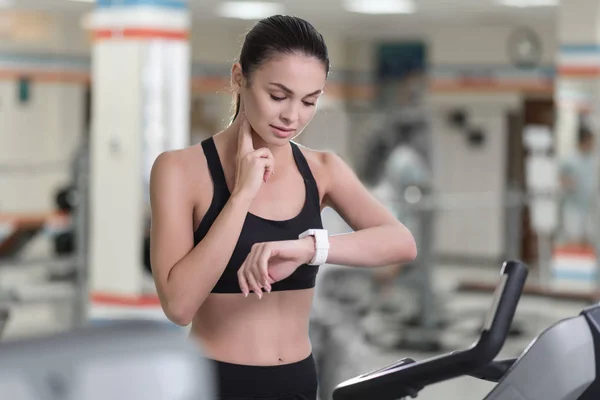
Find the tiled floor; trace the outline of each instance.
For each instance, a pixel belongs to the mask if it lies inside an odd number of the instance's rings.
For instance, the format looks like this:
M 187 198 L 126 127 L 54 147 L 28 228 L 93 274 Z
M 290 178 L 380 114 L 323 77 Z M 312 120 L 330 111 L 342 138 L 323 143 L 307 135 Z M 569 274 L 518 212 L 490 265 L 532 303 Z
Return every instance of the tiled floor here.
M 483 294 L 457 294 L 453 290 L 459 280 L 464 278 L 477 279 L 494 282 L 499 273 L 499 268 L 481 267 L 460 267 L 444 265 L 436 267 L 433 274 L 435 291 L 440 297 L 440 302 L 444 307 L 444 314 L 449 320 L 454 322 L 452 328 L 441 331 L 442 341 L 445 345 L 444 352 L 466 348 L 476 340 L 478 327 L 485 312 L 491 304 L 491 295 Z M 410 357 L 418 360 L 438 354 L 402 349 L 390 350 L 365 343 L 360 326 L 365 326 L 367 320 L 363 318 L 352 319 L 341 317 L 339 325 L 333 324 L 335 334 L 330 337 L 329 347 L 320 348 L 315 344 L 322 357 L 329 358 L 328 374 L 337 382 L 388 364 L 403 357 Z M 577 314 L 585 304 L 568 303 L 539 299 L 523 298 L 518 309 L 516 321 L 524 327 L 524 334 L 508 340 L 500 356 L 513 357 L 519 354 L 535 336 L 554 321 Z M 14 308 L 12 318 L 5 331 L 4 340 L 17 340 L 22 337 L 43 335 L 64 330 L 66 320 L 65 305 L 41 303 L 21 306 Z M 480 381 L 473 378 L 465 377 L 429 387 L 421 392 L 419 399 L 426 400 L 438 399 L 451 400 L 481 399 L 493 387 L 492 383 Z M 0 270 L 0 288 L 12 285 L 16 283 L 27 284 L 38 282 L 43 278 L 43 265 L 35 268 L 29 268 L 27 272 L 4 269 Z M 330 322 L 340 317 L 335 309 L 321 304 L 320 309 L 322 316 Z M 464 318 L 464 314 L 469 311 L 475 311 L 475 318 Z M 44 249 L 44 243 L 38 243 L 39 249 Z

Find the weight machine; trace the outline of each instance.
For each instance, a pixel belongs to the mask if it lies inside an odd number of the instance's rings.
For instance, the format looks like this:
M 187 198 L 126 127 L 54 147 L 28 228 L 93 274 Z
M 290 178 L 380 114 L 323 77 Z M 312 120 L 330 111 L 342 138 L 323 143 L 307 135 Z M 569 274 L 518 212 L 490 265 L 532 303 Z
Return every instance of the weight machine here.
M 13 306 L 36 303 L 67 303 L 71 304 L 68 324 L 72 327 L 80 326 L 86 322 L 88 298 L 87 249 L 89 177 L 89 159 L 88 144 L 84 141 L 72 160 L 72 180 L 76 189 L 69 195 L 69 200 L 74 206 L 69 217 L 61 212 L 51 215 L 14 217 L 8 218 L 7 226 L 11 228 L 7 233 L 9 241 L 2 242 L 12 250 L 4 254 L 0 263 L 0 272 L 13 268 L 20 270 L 32 267 L 42 266 L 46 278 L 44 284 L 19 285 L 0 288 L 0 308 L 8 313 Z M 78 245 L 71 254 L 53 257 L 22 260 L 17 257 L 19 251 L 35 236 L 44 233 L 50 236 L 63 233 L 66 225 L 70 225 Z M 56 223 L 57 217 L 60 222 L 57 229 Z M 63 197 L 59 196 L 59 200 L 67 201 Z

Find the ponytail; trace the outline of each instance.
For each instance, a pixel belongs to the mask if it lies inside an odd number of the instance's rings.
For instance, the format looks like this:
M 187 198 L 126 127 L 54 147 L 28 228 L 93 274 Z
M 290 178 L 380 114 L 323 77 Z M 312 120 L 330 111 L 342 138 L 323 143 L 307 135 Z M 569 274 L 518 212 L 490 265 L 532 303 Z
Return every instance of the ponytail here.
M 240 110 L 240 105 L 241 101 L 240 98 L 240 94 L 238 93 L 235 98 L 235 106 L 234 104 L 235 109 L 234 114 L 231 120 L 231 124 L 236 119 L 239 114 Z

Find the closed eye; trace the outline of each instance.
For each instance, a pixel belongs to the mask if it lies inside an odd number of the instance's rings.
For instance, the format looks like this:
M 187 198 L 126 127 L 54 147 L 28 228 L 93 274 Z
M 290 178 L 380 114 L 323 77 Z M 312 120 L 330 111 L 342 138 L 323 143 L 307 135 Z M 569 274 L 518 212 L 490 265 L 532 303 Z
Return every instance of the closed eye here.
M 271 94 L 270 97 L 275 101 L 282 101 L 286 99 L 286 97 L 278 97 Z M 314 102 L 303 101 L 304 106 L 313 107 L 317 104 Z

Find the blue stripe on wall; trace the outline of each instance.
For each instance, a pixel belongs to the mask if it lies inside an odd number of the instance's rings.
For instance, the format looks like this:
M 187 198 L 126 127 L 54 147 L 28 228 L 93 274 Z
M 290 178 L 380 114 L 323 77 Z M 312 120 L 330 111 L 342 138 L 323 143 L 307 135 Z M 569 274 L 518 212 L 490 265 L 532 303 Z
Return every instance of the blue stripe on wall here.
M 532 69 L 521 69 L 508 65 L 433 65 L 425 72 L 433 78 L 441 79 L 445 78 L 453 79 L 459 76 L 488 76 L 492 78 L 543 79 L 553 79 L 556 75 L 556 69 L 552 66 L 543 66 Z M 91 57 L 84 55 L 69 55 L 46 53 L 36 53 L 0 52 L 0 64 L 8 65 L 13 64 L 17 69 L 24 64 L 37 66 L 41 69 L 49 67 L 62 67 L 67 69 L 90 70 L 92 65 Z M 207 77 L 229 79 L 231 65 L 227 63 L 207 63 L 196 61 L 191 61 L 191 77 Z M 354 71 L 342 69 L 341 70 L 333 69 L 330 74 L 329 81 L 336 82 L 344 82 L 354 84 L 374 84 L 376 80 L 375 71 Z
M 559 49 L 560 53 L 568 54 L 587 53 L 600 53 L 600 44 L 573 44 L 569 45 L 561 45 Z
M 148 6 L 171 9 L 183 10 L 188 8 L 187 1 L 181 0 L 97 0 L 97 8 L 107 9 L 110 8 L 133 7 L 142 6 Z
M 508 65 L 434 65 L 429 70 L 429 74 L 436 77 L 447 76 L 453 76 L 459 74 L 490 74 L 494 76 L 511 77 L 544 77 L 553 78 L 557 72 L 554 66 L 542 66 L 530 69 L 523 69 Z
M 596 280 L 596 273 L 593 271 L 588 272 L 578 271 L 561 271 L 553 270 L 553 277 L 556 279 L 561 280 L 561 279 L 574 281 L 591 282 Z
M 21 64 L 25 63 L 30 64 L 35 64 L 41 66 L 49 66 L 60 65 L 77 68 L 88 69 L 91 67 L 90 58 L 86 56 L 57 55 L 49 54 L 24 54 L 4 53 L 0 52 L 0 63 L 10 63 Z

